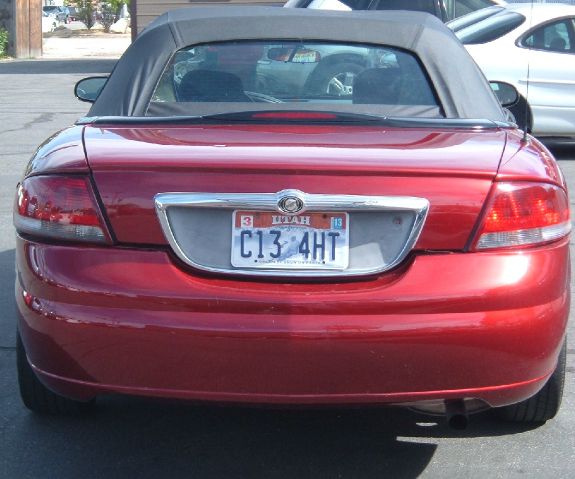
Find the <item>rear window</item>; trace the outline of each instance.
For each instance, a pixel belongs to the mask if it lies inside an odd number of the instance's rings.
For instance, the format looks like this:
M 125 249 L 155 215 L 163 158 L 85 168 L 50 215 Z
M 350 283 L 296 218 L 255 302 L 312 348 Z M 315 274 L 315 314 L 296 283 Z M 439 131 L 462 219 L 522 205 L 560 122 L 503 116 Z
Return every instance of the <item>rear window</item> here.
M 426 12 L 434 15 L 438 15 L 438 10 L 436 7 L 436 2 L 433 0 L 410 0 L 407 6 L 405 0 L 373 0 L 369 8 L 371 10 L 405 10 Z
M 478 23 L 494 15 L 499 14 L 505 10 L 503 7 L 493 6 L 481 9 L 450 21 L 447 24 L 448 27 L 455 32 L 457 32 L 465 28 Z
M 463 44 L 481 44 L 493 41 L 507 34 L 525 22 L 526 18 L 521 13 L 505 11 L 498 14 L 489 16 L 474 23 L 466 26 L 455 31 L 456 35 Z M 449 25 L 453 28 L 453 24 Z
M 189 47 L 176 52 L 158 82 L 148 108 L 148 115 L 155 116 L 179 115 L 200 115 L 253 110 L 326 110 L 406 117 L 441 117 L 441 112 L 432 86 L 418 59 L 411 53 L 394 48 L 361 44 L 286 41 L 208 43 Z
M 445 0 L 446 8 L 448 16 L 448 19 L 452 19 L 457 18 L 482 9 L 489 7 L 493 5 L 493 0 Z

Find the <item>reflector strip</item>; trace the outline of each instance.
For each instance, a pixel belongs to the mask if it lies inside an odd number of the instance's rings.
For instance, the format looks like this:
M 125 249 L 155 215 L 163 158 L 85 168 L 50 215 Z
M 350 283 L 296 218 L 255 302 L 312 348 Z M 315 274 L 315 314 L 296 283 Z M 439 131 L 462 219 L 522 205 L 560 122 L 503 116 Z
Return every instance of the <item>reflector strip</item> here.
M 538 243 L 542 243 L 556 240 L 568 234 L 571 230 L 571 222 L 565 222 L 560 224 L 546 227 L 506 232 L 486 233 L 482 234 L 477 244 L 477 249 L 497 248 L 503 246 L 508 247 L 528 245 Z
M 78 241 L 101 242 L 106 242 L 106 238 L 101 228 L 92 226 L 78 225 L 68 225 L 49 222 L 15 215 L 14 218 L 14 226 L 19 233 L 22 233 L 56 239 L 62 239 Z

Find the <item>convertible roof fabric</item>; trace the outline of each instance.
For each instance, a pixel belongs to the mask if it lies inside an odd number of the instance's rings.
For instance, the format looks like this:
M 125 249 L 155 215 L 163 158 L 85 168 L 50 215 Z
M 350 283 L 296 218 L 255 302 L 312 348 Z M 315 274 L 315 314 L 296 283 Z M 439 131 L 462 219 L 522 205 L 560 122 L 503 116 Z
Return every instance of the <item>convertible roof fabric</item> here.
M 185 47 L 204 43 L 239 40 L 308 40 L 363 43 L 391 46 L 413 52 L 420 60 L 432 81 L 446 118 L 485 119 L 506 122 L 506 115 L 478 67 L 451 31 L 433 16 L 425 13 L 402 11 L 361 11 L 343 12 L 306 9 L 285 9 L 274 7 L 194 7 L 175 10 L 165 13 L 150 24 L 127 50 L 117 64 L 104 88 L 90 110 L 89 116 L 144 116 L 157 82 L 175 52 Z

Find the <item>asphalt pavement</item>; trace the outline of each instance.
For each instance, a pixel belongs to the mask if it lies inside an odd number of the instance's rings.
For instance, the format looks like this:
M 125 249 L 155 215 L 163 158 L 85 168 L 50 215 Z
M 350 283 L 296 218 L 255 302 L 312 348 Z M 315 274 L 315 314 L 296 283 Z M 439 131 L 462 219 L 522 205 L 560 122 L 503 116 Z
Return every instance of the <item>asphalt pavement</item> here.
M 89 105 L 76 101 L 73 95 L 73 85 L 79 78 L 111 71 L 115 60 L 42 60 L 0 63 L 0 281 L 0 459 L 0 478 L 107 478 L 307 478 L 520 478 L 575 478 L 575 414 L 574 345 L 569 348 L 566 390 L 562 410 L 556 419 L 538 428 L 501 423 L 485 413 L 471 417 L 469 428 L 463 431 L 450 430 L 442 420 L 395 408 L 367 409 L 276 410 L 206 406 L 124 397 L 103 397 L 94 413 L 82 418 L 37 417 L 20 404 L 15 371 L 14 234 L 11 218 L 15 186 L 30 156 L 43 140 L 87 112 Z M 555 149 L 571 189 L 575 193 L 575 148 Z

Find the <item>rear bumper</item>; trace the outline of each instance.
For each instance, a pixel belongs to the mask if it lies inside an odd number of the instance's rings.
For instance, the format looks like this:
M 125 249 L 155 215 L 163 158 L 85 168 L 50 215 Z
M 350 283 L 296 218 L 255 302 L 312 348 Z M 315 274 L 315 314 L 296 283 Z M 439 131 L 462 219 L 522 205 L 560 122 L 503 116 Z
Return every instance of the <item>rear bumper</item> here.
M 504 252 L 417 255 L 399 270 L 373 279 L 341 283 L 280 284 L 192 275 L 180 270 L 166 252 L 48 245 L 17 239 L 17 297 L 20 331 L 31 363 L 45 383 L 58 393 L 81 399 L 108 392 L 217 401 L 288 404 L 402 403 L 452 398 L 477 398 L 497 407 L 522 400 L 539 391 L 554 368 L 564 336 L 569 309 L 569 250 L 567 241 L 519 253 Z

